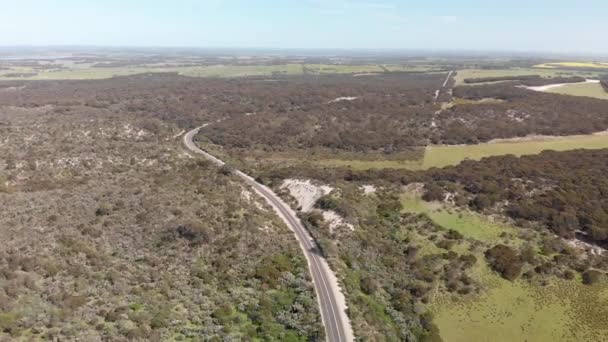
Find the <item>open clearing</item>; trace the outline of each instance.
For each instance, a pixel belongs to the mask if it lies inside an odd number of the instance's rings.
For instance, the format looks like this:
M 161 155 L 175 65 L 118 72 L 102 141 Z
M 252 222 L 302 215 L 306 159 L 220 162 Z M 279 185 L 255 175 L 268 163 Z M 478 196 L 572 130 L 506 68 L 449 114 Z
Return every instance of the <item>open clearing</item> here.
M 534 66 L 540 68 L 558 68 L 562 67 L 571 68 L 589 68 L 604 69 L 608 69 L 608 62 L 557 62 L 553 63 L 545 63 Z
M 608 94 L 599 83 L 579 83 L 577 84 L 572 84 L 564 85 L 559 87 L 546 90 L 546 92 L 568 95 L 577 96 L 584 96 L 591 97 L 608 100 Z
M 423 159 L 416 161 L 384 160 L 358 160 L 324 159 L 314 161 L 315 164 L 326 166 L 351 167 L 358 170 L 390 168 L 416 170 L 424 170 L 434 167 L 443 167 L 458 164 L 465 159 L 479 160 L 485 157 L 512 154 L 517 156 L 537 154 L 545 150 L 563 151 L 577 149 L 597 149 L 608 148 L 608 135 L 602 134 L 593 134 L 591 135 L 582 135 L 558 137 L 538 137 L 509 139 L 473 145 L 433 145 L 426 148 Z
M 604 341 L 608 339 L 607 320 L 608 314 L 604 305 L 597 305 L 608 300 L 608 288 L 600 286 L 587 286 L 577 283 L 555 279 L 551 279 L 551 284 L 544 287 L 535 287 L 522 281 L 510 282 L 499 277 L 488 270 L 481 273 L 488 290 L 483 294 L 459 299 L 442 296 L 437 297 L 432 305 L 436 322 L 445 341 L 597 341 Z
M 491 222 L 484 217 L 475 213 L 466 211 L 458 211 L 444 208 L 439 204 L 429 203 L 422 200 L 419 196 L 407 194 L 402 197 L 402 204 L 406 211 L 410 212 L 427 214 L 433 221 L 441 226 L 460 232 L 463 236 L 486 242 L 497 242 L 501 240 L 500 235 L 505 232 L 515 234 L 516 232 L 514 228 L 506 224 Z
M 513 282 L 505 280 L 489 269 L 481 252 L 476 252 L 476 256 L 479 261 L 472 271 L 471 276 L 482 284 L 486 290 L 480 294 L 461 296 L 453 296 L 436 290 L 430 308 L 435 317 L 434 321 L 437 325 L 445 341 L 583 341 L 604 341 L 608 339 L 608 309 L 603 305 L 596 305 L 608 300 L 608 289 L 605 285 L 593 286 L 551 278 L 549 285 L 544 287 L 532 285 L 520 280 Z M 521 242 L 515 235 L 516 229 L 506 224 L 493 222 L 482 216 L 471 212 L 442 208 L 441 204 L 427 203 L 412 194 L 407 194 L 401 199 L 406 212 L 425 213 L 436 223 L 448 229 L 457 230 L 465 236 L 489 243 L 498 243 L 505 239 L 513 243 Z M 503 232 L 507 233 L 507 237 L 500 237 Z
M 439 146 L 428 146 L 425 152 L 425 156 L 420 169 L 427 169 L 433 167 L 442 167 L 450 165 L 455 165 L 466 159 L 479 160 L 485 157 L 510 154 L 518 156 L 525 155 L 537 154 L 545 150 L 550 150 L 563 151 L 582 148 L 589 149 L 595 149 L 608 148 L 608 135 L 600 134 L 583 135 L 560 137 L 546 137 L 514 139 L 471 145 Z

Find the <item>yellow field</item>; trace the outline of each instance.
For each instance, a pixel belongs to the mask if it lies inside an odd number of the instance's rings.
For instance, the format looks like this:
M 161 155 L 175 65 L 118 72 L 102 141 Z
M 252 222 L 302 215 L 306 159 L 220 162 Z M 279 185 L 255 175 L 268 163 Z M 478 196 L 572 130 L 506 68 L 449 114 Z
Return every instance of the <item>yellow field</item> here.
M 542 68 L 548 68 L 548 69 L 564 67 L 571 68 L 591 68 L 604 69 L 608 69 L 608 62 L 570 62 L 566 61 L 568 62 L 563 62 L 547 63 L 536 65 L 533 67 Z

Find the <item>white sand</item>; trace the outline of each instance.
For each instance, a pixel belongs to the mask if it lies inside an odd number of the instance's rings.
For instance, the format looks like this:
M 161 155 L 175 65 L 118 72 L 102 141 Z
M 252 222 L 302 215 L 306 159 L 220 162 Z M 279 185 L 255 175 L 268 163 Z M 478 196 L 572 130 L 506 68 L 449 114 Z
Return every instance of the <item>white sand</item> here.
M 327 104 L 336 103 L 334 102 L 349 101 L 353 101 L 359 98 L 357 97 L 339 97 L 333 100 L 328 102 Z
M 373 185 L 363 185 L 360 187 L 360 191 L 361 189 L 365 195 L 371 194 L 376 192 L 377 190 L 377 188 Z
M 287 188 L 292 196 L 297 200 L 299 206 L 303 212 L 309 212 L 313 209 L 314 205 L 319 198 L 330 193 L 334 189 L 329 186 L 319 186 L 313 185 L 311 181 L 309 180 L 285 179 L 281 187 L 282 188 Z
M 599 80 L 595 80 L 587 79 L 585 82 L 567 83 L 552 84 L 548 85 L 532 87 L 524 86 L 521 87 L 524 88 L 529 89 L 531 90 L 543 92 L 552 89 L 558 88 L 569 85 L 583 84 L 588 83 L 597 83 L 601 82 Z
M 287 188 L 292 196 L 295 198 L 302 211 L 307 213 L 316 210 L 322 214 L 325 221 L 329 224 L 330 232 L 333 232 L 337 228 L 343 226 L 348 228 L 353 232 L 355 227 L 351 224 L 344 221 L 344 218 L 337 213 L 331 210 L 324 210 L 314 209 L 314 206 L 317 200 L 323 196 L 329 194 L 333 189 L 332 187 L 325 185 L 315 185 L 309 180 L 285 179 L 281 187 L 282 188 Z M 375 187 L 370 186 L 366 189 L 375 191 Z

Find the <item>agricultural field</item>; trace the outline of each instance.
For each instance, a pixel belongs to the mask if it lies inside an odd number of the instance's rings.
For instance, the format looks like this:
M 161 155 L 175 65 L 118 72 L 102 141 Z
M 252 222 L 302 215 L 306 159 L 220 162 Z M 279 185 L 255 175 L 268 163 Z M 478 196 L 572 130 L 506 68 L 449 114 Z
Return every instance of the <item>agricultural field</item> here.
M 194 77 L 238 77 L 261 76 L 296 75 L 311 74 L 315 75 L 336 74 L 378 74 L 386 72 L 423 72 L 436 70 L 429 67 L 421 66 L 411 66 L 391 65 L 386 67 L 378 65 L 313 64 L 293 63 L 268 65 L 248 64 L 221 64 L 194 66 L 153 65 L 155 64 L 117 67 L 95 67 L 90 63 L 86 64 L 62 63 L 60 68 L 51 68 L 43 69 L 17 66 L 8 68 L 4 70 L 0 69 L 0 80 L 70 80 L 105 79 L 114 77 L 148 73 L 176 73 L 180 75 Z
M 568 136 L 563 137 L 543 136 L 497 140 L 492 142 L 472 145 L 430 145 L 425 148 L 423 160 L 368 160 L 326 159 L 312 160 L 312 163 L 323 166 L 344 167 L 350 167 L 356 170 L 381 169 L 386 169 L 390 168 L 412 170 L 424 170 L 435 167 L 442 167 L 458 164 L 464 160 L 479 160 L 487 157 L 512 154 L 517 156 L 537 154 L 545 150 L 563 151 L 577 149 L 599 149 L 608 148 L 608 135 L 604 134 Z
M 577 96 L 581 96 L 597 98 L 601 99 L 608 100 L 608 93 L 604 89 L 599 83 L 585 83 L 583 84 L 571 84 L 549 89 L 545 92 L 568 95 Z
M 608 69 L 608 62 L 552 62 L 550 63 L 545 63 L 537 65 L 534 67 L 539 68 L 555 69 L 562 68 L 572 68 L 595 69 Z

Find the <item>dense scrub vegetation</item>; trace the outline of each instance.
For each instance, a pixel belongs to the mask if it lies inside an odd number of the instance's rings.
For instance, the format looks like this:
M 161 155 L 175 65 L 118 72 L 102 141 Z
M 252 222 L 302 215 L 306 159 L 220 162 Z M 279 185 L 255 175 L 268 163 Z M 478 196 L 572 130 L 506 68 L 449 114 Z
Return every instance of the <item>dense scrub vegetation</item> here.
M 480 162 L 466 161 L 457 166 L 429 171 L 426 176 L 441 187 L 441 193 L 452 192 L 464 197 L 459 202 L 467 203 L 476 210 L 482 211 L 500 209 L 507 215 L 522 224 L 526 222 L 536 222 L 551 229 L 555 234 L 567 238 L 579 237 L 602 246 L 608 244 L 608 202 L 605 195 L 608 191 L 608 182 L 604 176 L 608 171 L 608 150 L 575 150 L 563 152 L 546 151 L 538 155 L 521 157 L 507 156 L 487 158 Z
M 0 107 L 0 208 L 0 231 L 3 240 L 0 249 L 0 340 L 145 340 L 156 341 L 188 339 L 281 340 L 297 341 L 324 340 L 324 335 L 306 263 L 292 234 L 268 207 L 234 177 L 222 173 L 209 163 L 192 159 L 184 153 L 177 127 L 152 119 L 144 119 L 88 107 L 62 105 L 33 108 Z
M 318 213 L 301 213 L 302 221 L 320 243 L 323 252 L 328 258 L 342 279 L 349 306 L 349 313 L 357 336 L 362 339 L 394 341 L 439 341 L 440 337 L 429 313 L 425 311 L 425 303 L 429 303 L 432 295 L 437 289 L 459 295 L 478 292 L 479 286 L 469 275 L 469 269 L 477 263 L 477 258 L 463 248 L 465 240 L 461 234 L 443 228 L 435 224 L 426 215 L 403 214 L 400 199 L 391 189 L 373 195 L 363 196 L 355 185 L 341 187 L 340 191 L 321 198 L 317 203 L 319 207 L 332 209 L 357 226 L 354 233 L 347 228 L 331 229 Z
M 437 108 L 433 104 L 434 93 L 441 86 L 446 74 L 400 74 L 369 77 L 336 77 L 320 79 L 310 79 L 263 86 L 262 88 L 272 88 L 273 96 L 289 99 L 289 103 L 278 103 L 269 108 L 252 110 L 255 114 L 226 120 L 204 129 L 202 132 L 212 143 L 234 148 L 257 148 L 269 151 L 283 151 L 291 149 L 302 149 L 321 148 L 361 152 L 372 151 L 382 151 L 390 153 L 409 149 L 416 146 L 424 146 L 430 127 L 430 113 Z
M 442 86 L 446 74 L 402 73 L 355 77 L 347 75 L 230 79 L 196 79 L 169 73 L 120 77 L 104 80 L 26 82 L 0 82 L 0 101 L 6 105 L 30 108 L 52 103 L 57 107 L 79 105 L 171 121 L 184 128 L 194 127 L 206 122 L 215 122 L 203 130 L 203 135 L 209 142 L 237 152 L 243 150 L 258 150 L 268 152 L 313 151 L 408 153 L 430 143 L 451 144 L 474 143 L 493 139 L 518 137 L 530 134 L 561 135 L 590 133 L 608 129 L 608 119 L 605 114 L 608 104 L 602 100 L 536 92 L 516 87 L 520 81 L 453 88 L 453 96 L 467 100 L 500 99 L 504 102 L 457 103 L 440 111 L 440 103 L 434 104 L 435 92 Z M 442 102 L 452 102 L 450 87 L 454 82 L 453 77 L 439 97 Z M 5 90 L 24 86 L 19 92 Z
M 454 88 L 454 97 L 472 100 L 478 100 L 490 98 L 504 100 L 500 102 L 467 104 L 457 105 L 442 111 L 435 119 L 437 124 L 440 128 L 432 139 L 434 143 L 454 144 L 483 142 L 498 138 L 522 137 L 530 134 L 553 135 L 564 135 L 587 134 L 608 129 L 608 118 L 605 114 L 608 110 L 608 101 L 603 100 L 537 92 L 516 87 L 514 82 L 478 86 L 463 86 Z

